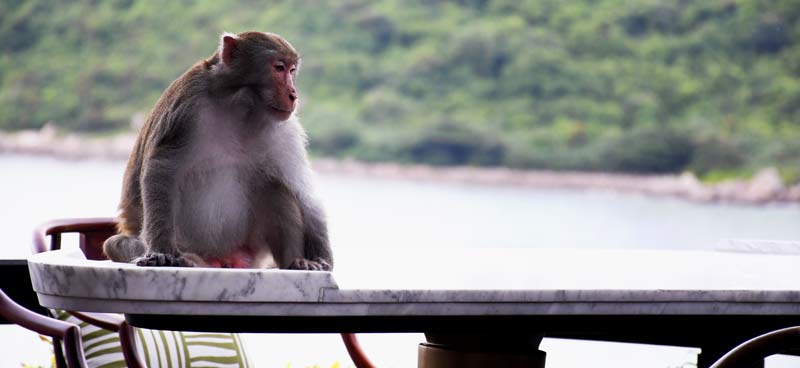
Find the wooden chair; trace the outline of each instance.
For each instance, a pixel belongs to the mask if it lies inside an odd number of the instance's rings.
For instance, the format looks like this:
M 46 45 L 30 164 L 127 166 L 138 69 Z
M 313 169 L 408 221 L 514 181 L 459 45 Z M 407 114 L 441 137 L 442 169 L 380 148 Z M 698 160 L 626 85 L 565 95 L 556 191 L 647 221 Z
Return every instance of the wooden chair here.
M 81 339 L 80 328 L 76 325 L 51 318 L 32 312 L 16 303 L 0 289 L 0 316 L 4 318 L 11 323 L 16 324 L 40 334 L 46 335 L 63 341 L 65 348 L 63 354 L 67 355 L 64 357 L 58 349 L 57 358 L 57 367 L 86 367 L 87 365 L 83 351 L 83 347 Z
M 76 325 L 46 316 L 46 311 L 38 305 L 38 301 L 32 288 L 26 260 L 0 260 L 0 303 L 0 324 L 15 324 L 39 334 L 48 336 L 63 341 L 64 350 L 54 349 L 58 368 L 86 367 L 87 363 L 85 357 L 80 332 L 80 328 Z
M 33 252 L 38 253 L 46 251 L 61 249 L 61 235 L 65 233 L 77 233 L 79 237 L 79 246 L 87 258 L 91 260 L 106 260 L 102 250 L 102 244 L 108 238 L 117 234 L 117 221 L 112 218 L 85 218 L 83 219 L 61 219 L 48 222 L 38 227 L 35 231 L 33 237 Z M 129 367 L 146 367 L 138 356 L 132 328 L 120 316 L 70 311 L 71 314 L 84 321 L 109 330 L 119 332 L 124 357 Z M 371 368 L 375 367 L 364 353 L 359 344 L 354 334 L 341 334 L 344 344 L 353 363 L 359 368 Z M 46 240 L 46 236 L 50 236 L 49 246 Z
M 726 354 L 713 364 L 710 368 L 747 368 L 755 366 L 763 366 L 763 359 L 769 356 L 789 351 L 800 347 L 800 326 L 781 329 L 758 336 L 741 344 Z

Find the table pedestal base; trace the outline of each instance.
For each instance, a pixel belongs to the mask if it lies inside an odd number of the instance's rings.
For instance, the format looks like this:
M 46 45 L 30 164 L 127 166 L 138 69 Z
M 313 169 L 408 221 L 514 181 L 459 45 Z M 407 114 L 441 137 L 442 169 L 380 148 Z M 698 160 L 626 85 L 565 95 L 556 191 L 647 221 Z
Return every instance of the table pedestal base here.
M 545 368 L 546 353 L 537 349 L 542 339 L 542 335 L 506 335 L 502 334 L 492 335 L 449 335 L 425 334 L 428 342 L 420 344 L 418 348 L 418 368 L 459 368 L 498 367 L 521 368 Z

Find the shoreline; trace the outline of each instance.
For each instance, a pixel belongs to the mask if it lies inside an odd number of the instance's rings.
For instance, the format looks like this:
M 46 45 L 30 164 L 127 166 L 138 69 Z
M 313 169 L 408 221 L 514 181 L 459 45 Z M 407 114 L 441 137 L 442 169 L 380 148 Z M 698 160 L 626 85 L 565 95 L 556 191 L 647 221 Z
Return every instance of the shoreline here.
M 695 202 L 710 203 L 740 203 L 745 204 L 800 203 L 800 184 L 785 187 L 777 170 L 773 168 L 762 169 L 749 180 L 729 180 L 714 184 L 703 184 L 691 173 L 671 175 L 643 175 L 615 173 L 580 172 L 512 169 L 501 167 L 437 167 L 415 164 L 375 163 L 327 158 L 314 158 L 312 163 L 315 171 L 324 174 L 337 174 L 408 180 L 518 187 L 583 190 L 600 190 L 663 197 L 675 197 Z M 0 132 L 0 154 L 15 154 L 47 156 L 69 159 L 92 159 L 127 160 L 136 138 L 136 134 L 121 134 L 105 137 L 88 137 L 73 133 L 60 134 L 50 126 L 38 131 L 23 131 L 14 133 Z
M 314 170 L 321 173 L 331 173 L 371 177 L 459 184 L 471 184 L 495 186 L 509 186 L 525 188 L 583 190 L 611 191 L 626 194 L 637 194 L 656 197 L 672 197 L 699 203 L 725 203 L 759 205 L 778 204 L 800 204 L 800 185 L 786 187 L 780 182 L 780 178 L 775 168 L 768 168 L 761 171 L 750 180 L 732 180 L 713 185 L 702 184 L 691 172 L 678 175 L 637 175 L 631 174 L 512 169 L 501 167 L 434 167 L 425 165 L 386 163 L 371 163 L 323 158 L 313 160 Z

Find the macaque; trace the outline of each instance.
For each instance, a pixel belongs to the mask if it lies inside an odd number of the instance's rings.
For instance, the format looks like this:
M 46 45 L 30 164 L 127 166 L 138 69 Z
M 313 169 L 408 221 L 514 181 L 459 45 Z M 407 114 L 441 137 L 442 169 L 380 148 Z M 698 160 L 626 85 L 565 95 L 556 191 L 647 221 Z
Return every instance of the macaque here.
M 109 238 L 104 244 L 104 252 L 112 261 L 136 263 L 141 266 L 196 266 L 246 268 L 265 267 L 271 260 L 283 269 L 316 270 L 332 270 L 333 263 L 324 213 L 314 193 L 310 166 L 307 158 L 305 133 L 294 113 L 298 102 L 295 80 L 300 64 L 300 58 L 292 45 L 275 33 L 245 32 L 238 35 L 223 33 L 218 50 L 209 58 L 198 62 L 171 84 L 159 99 L 141 130 L 125 171 L 118 221 L 120 234 Z

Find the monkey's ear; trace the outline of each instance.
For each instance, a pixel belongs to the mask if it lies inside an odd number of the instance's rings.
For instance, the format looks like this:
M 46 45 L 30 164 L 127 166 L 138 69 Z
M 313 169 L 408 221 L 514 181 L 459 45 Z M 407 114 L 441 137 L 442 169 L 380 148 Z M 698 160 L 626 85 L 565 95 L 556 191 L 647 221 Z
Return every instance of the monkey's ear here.
M 225 65 L 229 65 L 235 57 L 238 49 L 238 45 L 239 37 L 235 34 L 224 32 L 221 38 L 219 52 L 223 62 Z

